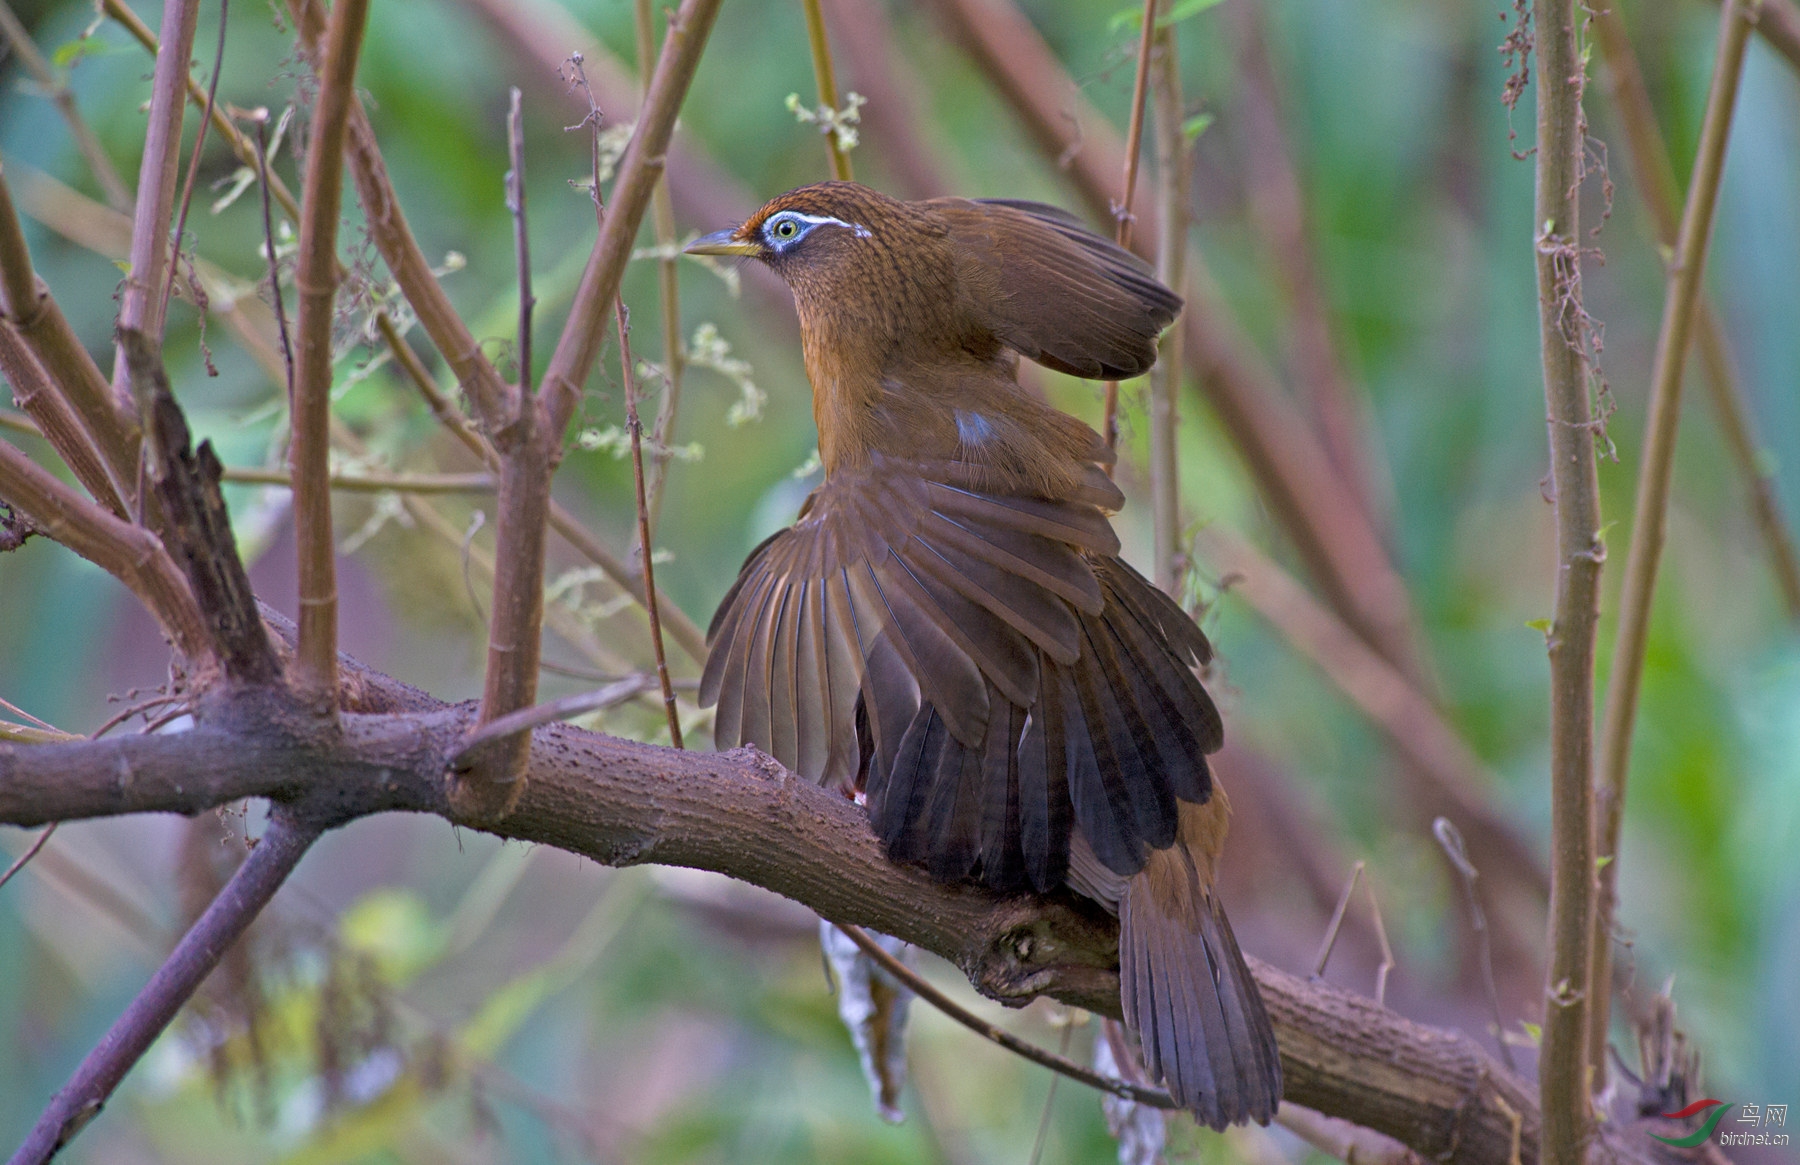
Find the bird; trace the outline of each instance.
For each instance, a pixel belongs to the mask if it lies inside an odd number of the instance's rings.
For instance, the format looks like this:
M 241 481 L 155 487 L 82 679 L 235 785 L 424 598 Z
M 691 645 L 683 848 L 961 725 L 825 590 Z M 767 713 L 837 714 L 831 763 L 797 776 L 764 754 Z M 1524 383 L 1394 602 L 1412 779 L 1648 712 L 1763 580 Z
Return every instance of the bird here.
M 803 777 L 861 798 L 889 859 L 922 864 L 937 881 L 975 881 L 1002 893 L 1076 891 L 1119 916 L 1122 1010 L 1149 1073 L 1206 1126 L 1270 1122 L 1281 1097 L 1281 1067 L 1271 1024 L 1218 896 L 1215 879 L 1230 808 L 1206 757 L 1223 745 L 1222 718 L 1195 671 L 1213 657 L 1208 637 L 1176 603 L 1124 561 L 1110 518 L 1126 501 L 1107 471 L 1116 457 L 1096 431 L 1019 383 L 1021 358 L 1076 377 L 1119 380 L 1146 373 L 1183 302 L 1141 260 L 1053 205 L 1008 199 L 897 200 L 860 184 L 832 180 L 780 194 L 739 225 L 693 239 L 686 253 L 761 261 L 788 284 L 798 316 L 824 475 L 792 524 L 753 548 L 712 620 L 700 702 L 716 706 L 715 746 L 755 745 Z

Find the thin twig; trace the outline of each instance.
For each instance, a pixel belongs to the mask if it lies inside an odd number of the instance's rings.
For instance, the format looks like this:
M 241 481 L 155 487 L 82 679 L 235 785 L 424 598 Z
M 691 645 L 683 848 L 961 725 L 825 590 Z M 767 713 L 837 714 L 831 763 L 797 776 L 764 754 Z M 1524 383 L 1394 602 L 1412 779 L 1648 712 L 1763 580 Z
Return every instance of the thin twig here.
M 819 99 L 823 106 L 834 112 L 839 110 L 839 94 L 820 0 L 802 0 Z M 831 171 L 834 178 L 841 181 L 853 181 L 852 166 L 847 153 L 841 148 L 835 126 L 830 120 L 821 121 L 820 130 L 825 142 Z
M 1774 577 L 1790 618 L 1800 621 L 1800 557 L 1780 502 L 1774 462 L 1756 431 L 1717 311 L 1702 287 L 1694 340 L 1708 393 L 1732 462 L 1748 489 L 1752 513 L 1767 552 Z M 1617 5 L 1595 5 L 1592 15 L 1606 64 L 1605 74 L 1614 107 L 1623 126 L 1628 158 L 1639 190 L 1655 224 L 1658 241 L 1673 255 L 1679 241 L 1682 196 L 1649 93 Z M 1765 0 L 1757 26 L 1766 35 L 1775 9 Z
M 100 186 L 108 205 L 122 213 L 129 213 L 132 203 L 131 193 L 80 111 L 70 87 L 65 81 L 57 77 L 8 3 L 0 0 L 0 31 L 44 93 L 55 104 L 69 128 L 76 145 Z
M 521 91 L 516 86 L 509 89 L 509 110 L 507 120 L 509 167 L 506 178 L 507 209 L 513 218 L 519 303 L 517 344 L 518 366 L 516 409 L 532 385 L 531 334 L 532 313 L 536 303 L 532 287 L 527 224 Z
M 1311 972 L 1313 978 L 1319 978 L 1323 976 L 1334 948 L 1347 912 L 1350 899 L 1363 873 L 1366 863 L 1361 859 L 1353 863 L 1351 875 L 1344 886 L 1329 921 Z
M 1369 902 L 1372 927 L 1377 939 L 1377 947 L 1382 961 L 1377 965 L 1374 996 L 1378 1005 L 1385 1006 L 1385 993 L 1389 975 L 1397 963 L 1389 942 L 1380 906 L 1375 894 L 1372 877 L 1364 880 L 1364 890 Z
M 272 310 L 275 317 L 286 376 L 284 386 L 289 404 L 292 409 L 295 381 L 294 355 L 282 290 L 271 202 L 272 195 L 268 159 L 268 110 L 259 108 L 254 117 L 256 126 L 255 157 L 270 285 Z
M 461 741 L 457 750 L 447 761 L 447 768 L 456 769 L 466 764 L 475 751 L 514 734 L 527 733 L 542 725 L 613 707 L 651 689 L 652 681 L 648 675 L 639 672 L 588 692 L 579 693 L 518 710 L 483 724 Z
M 1604 1077 L 1604 1059 L 1594 1052 L 1604 1046 L 1609 1017 L 1610 949 L 1617 876 L 1617 858 L 1638 699 L 1646 653 L 1653 595 L 1666 526 L 1684 371 L 1699 300 L 1731 124 L 1748 42 L 1759 9 L 1755 0 L 1726 0 L 1721 12 L 1717 54 L 1688 195 L 1668 282 L 1654 363 L 1648 417 L 1602 729 L 1599 778 L 1600 826 L 1596 856 L 1599 891 L 1589 940 L 1594 952 L 1588 988 L 1592 1007 L 1587 1045 L 1593 1071 Z
M 176 211 L 176 219 L 169 268 L 161 294 L 165 306 L 173 292 L 176 275 L 180 265 L 185 229 L 211 115 L 216 103 L 216 94 L 221 72 L 227 32 L 228 0 L 220 0 L 218 36 L 213 67 L 206 92 L 206 97 Z
M 333 359 L 332 330 L 338 274 L 336 243 L 342 187 L 345 135 L 355 98 L 353 85 L 368 12 L 368 0 L 338 0 L 331 10 L 324 51 L 318 65 L 320 82 L 311 126 L 304 178 L 299 255 L 295 281 L 299 299 L 290 455 L 294 472 L 294 519 L 298 558 L 299 642 L 295 657 L 300 687 L 314 694 L 327 715 L 336 707 L 337 597 L 329 479 L 329 417 Z
M 1785 59 L 1796 72 L 1800 72 L 1800 6 L 1792 0 L 1759 0 L 1756 30 L 1765 42 Z
M 1533 0 L 1532 15 L 1538 60 L 1534 231 L 1543 383 L 1549 432 L 1550 480 L 1558 533 L 1555 612 L 1546 640 L 1550 674 L 1551 948 L 1539 1073 L 1542 1116 L 1540 1154 L 1544 1165 L 1575 1165 L 1584 1160 L 1593 1128 L 1588 1098 L 1587 1029 L 1594 888 L 1593 758 L 1594 680 L 1600 573 L 1606 550 L 1601 535 L 1587 318 L 1582 301 L 1582 245 L 1578 199 L 1586 147 L 1582 96 L 1585 85 L 1584 62 L 1577 45 L 1576 0 Z
M 142 332 L 159 343 L 163 333 L 167 305 L 161 294 L 165 281 L 165 264 L 173 264 L 168 248 L 190 64 L 197 25 L 199 0 L 174 0 L 164 5 L 162 29 L 153 78 L 148 127 L 138 178 L 129 271 L 121 290 L 118 328 Z M 123 351 L 116 352 L 112 383 L 113 405 L 125 416 L 133 416 L 133 401 Z
M 542 382 L 550 413 L 550 431 L 560 439 L 576 409 L 583 385 L 596 362 L 603 337 L 603 314 L 617 295 L 638 228 L 660 174 L 679 107 L 690 85 L 721 0 L 687 0 L 669 21 L 663 48 L 635 130 L 620 163 L 610 199 L 610 209 L 572 303 L 567 320 Z
M 1501 1010 L 1493 969 L 1490 933 L 1476 887 L 1478 869 L 1468 856 L 1462 835 L 1451 820 L 1440 816 L 1433 823 L 1433 833 L 1457 874 L 1470 915 L 1470 925 L 1477 939 L 1477 956 L 1491 1012 L 1492 1034 L 1500 1049 L 1502 1058 L 1509 1070 L 1518 1071 L 1505 1036 L 1505 1023 Z
M 262 911 L 320 833 L 318 825 L 295 820 L 284 807 L 273 808 L 267 829 L 240 867 L 136 997 L 47 1106 L 13 1159 L 13 1165 L 43 1165 L 96 1117 L 121 1080 L 149 1048 L 208 975 Z
M 1039 1165 L 1047 1140 L 1054 1103 L 1060 1081 L 1063 1077 L 1061 1073 L 1052 1073 L 1037 1129 L 1028 1165 Z M 1065 1019 L 1062 1028 L 1057 1055 L 1066 1059 L 1075 1024 Z
M 328 480 L 334 490 L 364 493 L 390 492 L 434 495 L 472 493 L 485 494 L 494 492 L 498 485 L 492 475 L 483 473 L 446 474 L 361 472 L 337 472 L 330 473 Z M 223 480 L 236 483 L 292 488 L 291 473 L 282 470 L 250 467 L 226 467 Z
M 1179 459 L 1180 389 L 1184 372 L 1184 339 L 1182 329 L 1173 327 L 1161 338 L 1157 362 L 1150 371 L 1148 463 L 1153 533 L 1154 582 L 1167 593 L 1175 595 L 1185 568 L 1181 546 Z M 1160 183 L 1159 194 L 1161 228 L 1157 248 L 1157 276 L 1166 287 L 1179 288 L 1184 284 L 1188 228 L 1188 174 L 1190 153 L 1186 134 L 1176 26 L 1172 24 L 1158 31 L 1158 46 L 1151 80 L 1155 114 L 1155 146 Z
M 0 876 L 0 888 L 2 888 L 39 853 L 57 829 L 60 823 L 53 822 L 41 831 L 24 853 L 19 856 Z
M 631 447 L 640 558 L 644 590 L 649 599 L 646 608 L 649 620 L 652 649 L 672 744 L 677 749 L 684 748 L 681 726 L 666 658 L 654 577 L 654 556 L 652 549 L 642 447 L 642 426 L 638 412 L 636 382 L 632 367 L 627 313 L 623 300 L 619 299 L 615 304 L 624 390 Z
M 628 313 L 622 297 L 616 297 L 614 306 L 633 467 L 634 493 L 643 588 L 649 622 L 651 643 L 672 743 L 677 750 L 684 747 L 676 701 L 667 666 L 656 589 L 642 446 L 642 426 L 638 410 L 636 384 L 629 341 Z M 600 171 L 600 135 L 601 112 L 586 78 L 579 52 L 570 58 L 576 82 L 589 99 L 589 111 L 583 122 L 590 134 L 591 196 L 602 235 L 605 231 L 607 214 L 601 194 Z
M 649 524 L 652 535 L 658 527 L 665 485 L 673 461 L 669 453 L 679 407 L 686 360 L 682 334 L 678 275 L 679 260 L 673 251 L 676 240 L 676 225 L 669 179 L 666 173 L 659 176 L 652 200 L 651 212 L 658 249 L 665 253 L 657 260 L 664 357 L 664 390 L 652 431 L 652 442 L 656 452 L 650 464 L 647 484 Z M 639 73 L 646 98 L 657 57 L 652 0 L 634 0 L 634 20 Z
M 1073 1061 L 1045 1050 L 983 1020 L 956 1002 L 885 949 L 859 927 L 847 924 L 836 924 L 863 952 L 916 995 L 971 1031 L 1026 1059 L 1098 1090 L 1161 1109 L 1176 1110 L 1180 1108 L 1167 1091 L 1137 1085 L 1103 1076 Z
M 438 389 L 415 353 L 389 321 L 378 319 L 376 323 L 395 358 L 395 362 L 424 399 L 434 416 L 474 455 L 492 468 L 498 467 L 498 457 L 492 447 L 461 411 Z M 551 500 L 549 515 L 551 528 L 633 599 L 641 609 L 647 609 L 641 578 L 623 559 L 611 551 L 557 501 Z M 665 628 L 694 661 L 703 662 L 707 653 L 704 631 L 663 592 L 659 591 L 657 597 Z
M 1353 1165 L 1424 1165 L 1425 1159 L 1397 1140 L 1341 1118 L 1325 1115 L 1313 1109 L 1285 1100 L 1274 1118 L 1277 1123 L 1329 1157 Z
M 1134 219 L 1131 208 L 1135 197 L 1152 54 L 1156 33 L 1158 0 L 1144 0 L 1130 115 L 1128 126 L 1122 183 L 1123 197 L 1112 209 L 1116 224 L 1116 242 L 1129 249 Z M 1109 449 L 1117 446 L 1118 432 L 1119 381 L 1109 379 L 1104 385 L 1102 433 Z

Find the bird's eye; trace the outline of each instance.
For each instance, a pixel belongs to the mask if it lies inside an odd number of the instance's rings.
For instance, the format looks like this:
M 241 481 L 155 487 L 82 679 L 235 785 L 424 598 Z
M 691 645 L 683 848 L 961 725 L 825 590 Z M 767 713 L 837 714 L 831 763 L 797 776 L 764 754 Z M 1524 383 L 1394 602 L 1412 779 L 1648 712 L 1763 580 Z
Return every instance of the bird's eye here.
M 774 227 L 775 237 L 786 240 L 793 239 L 799 232 L 799 225 L 793 219 L 784 219 L 777 222 Z

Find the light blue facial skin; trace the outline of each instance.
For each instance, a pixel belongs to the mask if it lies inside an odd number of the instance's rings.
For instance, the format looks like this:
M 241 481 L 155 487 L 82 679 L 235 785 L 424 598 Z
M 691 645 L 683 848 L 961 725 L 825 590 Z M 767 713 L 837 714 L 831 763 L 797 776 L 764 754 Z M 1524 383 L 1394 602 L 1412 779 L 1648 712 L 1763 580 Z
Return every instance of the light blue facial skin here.
M 766 246 L 775 254 L 782 254 L 791 249 L 820 227 L 830 225 L 850 230 L 857 238 L 872 237 L 868 228 L 830 216 L 808 214 L 792 210 L 785 210 L 770 216 L 762 225 L 760 233 Z

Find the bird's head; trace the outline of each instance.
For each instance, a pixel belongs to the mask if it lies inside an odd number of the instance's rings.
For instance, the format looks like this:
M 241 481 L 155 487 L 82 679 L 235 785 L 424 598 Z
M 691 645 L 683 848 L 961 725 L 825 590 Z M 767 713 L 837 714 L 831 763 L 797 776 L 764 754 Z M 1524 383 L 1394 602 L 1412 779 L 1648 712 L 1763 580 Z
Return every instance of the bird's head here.
M 872 255 L 877 234 L 890 235 L 905 215 L 905 205 L 856 182 L 827 182 L 795 189 L 773 199 L 738 226 L 699 237 L 685 247 L 688 254 L 750 258 L 764 262 L 791 283 L 827 275 L 831 270 L 861 267 Z

